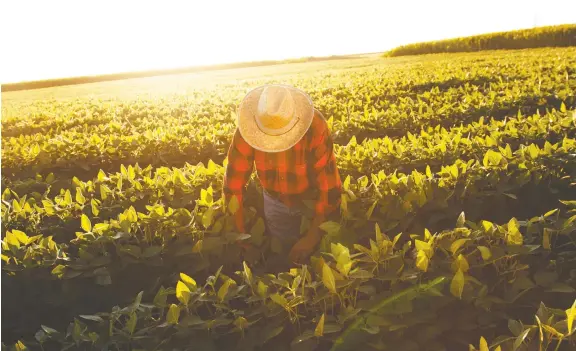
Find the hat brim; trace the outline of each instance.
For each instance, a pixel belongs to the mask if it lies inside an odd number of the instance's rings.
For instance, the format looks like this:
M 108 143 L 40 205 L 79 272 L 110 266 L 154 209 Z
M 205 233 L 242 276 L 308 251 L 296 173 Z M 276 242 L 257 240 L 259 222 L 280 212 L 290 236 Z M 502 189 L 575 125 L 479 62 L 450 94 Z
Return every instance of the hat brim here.
M 289 90 L 295 102 L 294 117 L 298 119 L 293 128 L 281 135 L 273 136 L 265 133 L 261 130 L 256 121 L 256 113 L 260 96 L 266 86 L 256 88 L 249 92 L 243 100 L 238 108 L 237 115 L 237 126 L 244 140 L 255 149 L 265 152 L 281 152 L 289 149 L 301 140 L 308 130 L 313 120 L 314 114 L 314 107 L 312 102 L 308 95 L 302 91 L 293 87 L 281 85 Z

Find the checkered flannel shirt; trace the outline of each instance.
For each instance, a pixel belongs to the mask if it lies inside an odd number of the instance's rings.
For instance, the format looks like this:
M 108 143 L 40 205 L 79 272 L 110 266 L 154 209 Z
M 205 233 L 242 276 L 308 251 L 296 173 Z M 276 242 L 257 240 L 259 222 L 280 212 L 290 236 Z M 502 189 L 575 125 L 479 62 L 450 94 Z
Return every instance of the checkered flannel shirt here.
M 227 202 L 235 194 L 241 205 L 246 185 L 253 171 L 255 164 L 258 177 L 262 186 L 268 193 L 277 198 L 290 207 L 300 204 L 306 198 L 315 200 L 315 215 L 325 217 L 336 209 L 340 203 L 342 185 L 333 150 L 333 141 L 326 121 L 319 111 L 315 110 L 315 114 L 309 129 L 302 139 L 291 148 L 283 152 L 271 153 L 262 152 L 251 147 L 243 138 L 237 129 L 234 135 L 233 140 L 228 151 L 228 163 L 224 180 L 224 193 Z

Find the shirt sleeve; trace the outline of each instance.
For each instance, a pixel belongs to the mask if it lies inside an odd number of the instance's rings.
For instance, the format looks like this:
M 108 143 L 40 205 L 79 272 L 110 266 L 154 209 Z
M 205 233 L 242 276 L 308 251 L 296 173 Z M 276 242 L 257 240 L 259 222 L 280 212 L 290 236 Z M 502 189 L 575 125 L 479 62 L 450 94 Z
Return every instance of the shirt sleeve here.
M 254 150 L 242 137 L 238 129 L 237 128 L 227 154 L 228 162 L 224 176 L 223 191 L 225 197 L 225 201 L 229 202 L 232 196 L 236 195 L 238 202 L 242 206 L 243 197 L 246 185 L 253 171 L 254 159 Z
M 315 175 L 316 186 L 318 190 L 318 197 L 315 204 L 315 212 L 317 216 L 325 216 L 337 209 L 341 201 L 341 192 L 342 186 L 340 177 L 335 158 L 333 142 L 328 126 L 324 118 L 319 115 L 321 121 L 317 124 L 318 128 L 314 132 L 310 145 L 311 161 Z

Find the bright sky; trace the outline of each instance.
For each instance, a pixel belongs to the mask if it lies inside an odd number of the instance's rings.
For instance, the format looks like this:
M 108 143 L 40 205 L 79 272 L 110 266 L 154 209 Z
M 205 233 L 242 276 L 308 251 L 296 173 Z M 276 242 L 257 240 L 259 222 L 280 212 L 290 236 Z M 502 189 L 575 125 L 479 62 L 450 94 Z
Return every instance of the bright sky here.
M 350 1 L 322 0 L 257 1 L 253 0 L 124 1 L 116 0 L 71 1 L 53 0 L 13 0 L 2 2 L 0 9 L 0 33 L 2 33 L 0 63 L 0 79 L 1 83 L 52 78 L 244 61 L 355 53 L 379 52 L 407 43 L 546 25 L 576 23 L 576 0 L 484 0 L 480 1 L 428 0 L 354 0 Z

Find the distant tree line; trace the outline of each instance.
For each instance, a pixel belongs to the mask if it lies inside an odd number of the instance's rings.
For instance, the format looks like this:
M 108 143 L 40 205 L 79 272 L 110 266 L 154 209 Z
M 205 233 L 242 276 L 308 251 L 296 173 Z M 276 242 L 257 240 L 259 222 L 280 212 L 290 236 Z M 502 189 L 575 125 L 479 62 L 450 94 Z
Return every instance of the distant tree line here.
M 516 49 L 522 49 L 544 47 L 561 47 L 576 46 L 576 24 L 566 24 L 568 25 L 549 26 L 520 30 L 504 32 L 499 32 L 473 36 L 436 41 L 417 43 L 405 45 L 398 47 L 385 53 L 384 56 L 389 57 L 440 53 L 471 52 L 487 50 Z
M 182 74 L 205 71 L 267 66 L 283 64 L 300 63 L 320 61 L 356 58 L 361 57 L 357 55 L 334 55 L 323 57 L 306 57 L 282 60 L 275 60 L 259 61 L 199 66 L 157 70 L 139 71 L 99 75 L 89 76 L 81 76 L 73 77 L 11 83 L 1 85 L 1 92 L 6 92 L 46 88 L 60 86 L 73 85 L 138 78 L 143 78 L 156 76 Z

